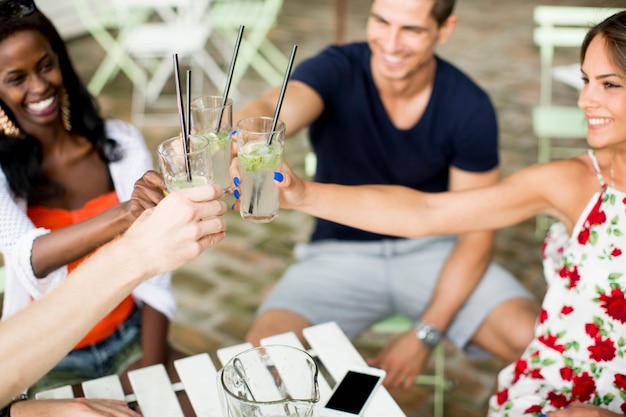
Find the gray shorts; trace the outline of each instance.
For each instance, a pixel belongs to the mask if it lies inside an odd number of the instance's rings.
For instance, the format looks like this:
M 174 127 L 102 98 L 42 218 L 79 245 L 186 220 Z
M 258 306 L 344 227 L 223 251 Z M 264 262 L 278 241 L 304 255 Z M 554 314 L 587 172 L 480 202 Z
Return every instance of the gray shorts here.
M 441 269 L 456 241 L 455 236 L 437 236 L 415 239 L 386 240 L 371 242 L 352 242 L 326 241 L 297 245 L 295 249 L 296 262 L 285 273 L 260 306 L 258 313 L 271 309 L 285 309 L 300 315 L 314 325 L 334 320 L 350 338 L 354 338 L 379 320 L 391 314 L 400 313 L 417 320 L 430 299 Z M 509 272 L 492 263 L 477 287 L 447 329 L 446 336 L 457 347 L 465 350 L 472 336 L 491 310 L 506 300 L 523 297 L 534 298 Z

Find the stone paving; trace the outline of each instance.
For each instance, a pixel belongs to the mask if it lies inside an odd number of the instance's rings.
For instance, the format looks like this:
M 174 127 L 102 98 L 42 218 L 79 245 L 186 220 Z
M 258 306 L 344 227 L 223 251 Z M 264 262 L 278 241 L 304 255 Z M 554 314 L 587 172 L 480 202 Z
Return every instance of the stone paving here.
M 171 331 L 172 339 L 177 346 L 190 353 L 205 351 L 214 354 L 216 348 L 241 342 L 264 292 L 292 261 L 291 249 L 295 243 L 307 240 L 312 221 L 307 215 L 283 211 L 274 223 L 262 225 L 243 222 L 235 212 L 228 213 L 229 232 L 225 241 L 174 273 L 173 283 L 179 306 Z M 531 127 L 531 107 L 538 102 L 539 67 L 537 50 L 532 41 L 532 12 L 535 5 L 546 3 L 556 5 L 623 6 L 623 0 L 498 0 L 467 0 L 458 2 L 457 13 L 460 18 L 457 29 L 447 44 L 441 47 L 440 54 L 462 68 L 489 92 L 497 108 L 500 126 L 503 175 L 508 174 L 536 161 L 537 148 Z M 277 25 L 270 33 L 270 38 L 287 56 L 294 42 L 299 46 L 296 63 L 320 50 L 334 39 L 333 0 L 285 0 Z M 488 398 L 495 386 L 495 374 L 502 364 L 494 360 L 470 360 L 451 347 L 447 347 L 446 373 L 458 385 L 446 394 L 446 416 L 484 416 Z M 498 232 L 495 256 L 497 261 L 516 275 L 525 286 L 541 297 L 544 290 L 540 261 L 540 243 L 534 238 L 534 221 L 529 221 Z M 131 83 L 121 75 L 106 87 L 100 99 L 105 116 L 129 120 Z M 87 37 L 70 41 L 69 46 L 80 73 L 86 80 L 92 74 L 104 53 Z M 392 392 L 411 417 L 431 415 L 431 398 L 429 388 L 417 388 Z M 370 0 L 348 0 L 347 40 L 363 39 Z M 239 86 L 235 107 L 263 91 L 268 86 L 250 69 Z M 303 135 L 287 142 L 285 159 L 302 173 L 302 156 L 308 146 Z M 155 149 L 159 141 L 176 133 L 174 126 L 170 128 L 143 128 L 144 133 L 151 149 Z M 575 101 L 576 93 L 565 87 L 557 93 L 566 101 Z M 368 341 L 381 335 L 366 334 L 360 339 L 365 353 Z M 219 93 L 224 86 L 209 86 L 203 94 Z M 568 62 L 576 62 L 575 52 Z

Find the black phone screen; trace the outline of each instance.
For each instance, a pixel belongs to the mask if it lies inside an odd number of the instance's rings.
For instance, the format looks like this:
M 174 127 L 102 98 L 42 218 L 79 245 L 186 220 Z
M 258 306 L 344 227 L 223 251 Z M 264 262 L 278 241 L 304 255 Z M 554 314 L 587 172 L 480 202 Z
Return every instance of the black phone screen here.
M 355 414 L 359 414 L 379 380 L 380 376 L 365 374 L 352 371 L 348 371 L 327 403 L 326 408 Z

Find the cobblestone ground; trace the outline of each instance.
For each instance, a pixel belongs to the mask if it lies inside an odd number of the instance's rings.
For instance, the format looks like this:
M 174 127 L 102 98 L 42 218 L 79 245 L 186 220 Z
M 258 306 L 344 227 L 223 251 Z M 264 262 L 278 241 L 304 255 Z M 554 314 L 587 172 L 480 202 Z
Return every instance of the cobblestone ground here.
M 283 211 L 275 222 L 262 225 L 243 222 L 237 213 L 228 213 L 229 232 L 224 242 L 174 273 L 174 287 L 179 306 L 172 328 L 173 343 L 190 353 L 207 351 L 213 354 L 216 348 L 241 342 L 263 293 L 292 261 L 291 249 L 295 243 L 307 240 L 312 221 L 306 215 Z M 466 0 L 458 2 L 459 25 L 449 42 L 440 49 L 440 54 L 462 68 L 489 92 L 497 108 L 500 126 L 503 175 L 507 175 L 536 161 L 537 145 L 531 129 L 531 107 L 538 102 L 539 67 L 537 50 L 532 41 L 532 11 L 538 0 Z M 277 25 L 270 33 L 271 39 L 287 56 L 293 43 L 299 46 L 296 62 L 315 53 L 334 40 L 333 0 L 286 0 Z M 494 360 L 471 360 L 451 348 L 447 348 L 447 376 L 458 383 L 446 396 L 446 416 L 484 416 L 488 398 L 495 386 L 495 374 L 502 364 Z M 527 222 L 498 232 L 495 256 L 497 261 L 516 275 L 524 285 L 541 298 L 544 291 L 540 262 L 540 244 L 534 237 L 534 221 Z M 106 116 L 129 119 L 131 84 L 121 75 L 106 87 L 100 98 Z M 70 42 L 70 49 L 84 78 L 88 79 L 105 53 L 88 37 Z M 393 393 L 410 416 L 428 416 L 431 412 L 431 397 L 428 388 Z M 363 39 L 370 0 L 348 0 L 347 40 Z M 235 106 L 244 103 L 268 87 L 251 69 L 237 88 Z M 305 137 L 299 136 L 286 145 L 286 159 L 298 170 L 302 170 L 302 156 L 308 146 Z M 558 5 L 623 6 L 623 0 L 554 0 L 540 2 Z M 150 148 L 155 149 L 159 141 L 176 133 L 174 126 L 170 128 L 143 128 Z M 572 102 L 577 98 L 575 92 L 564 87 L 557 91 L 562 100 Z M 205 94 L 221 92 L 223 86 L 206 86 Z M 364 351 L 368 341 L 379 336 L 369 334 L 361 339 Z M 575 62 L 577 57 L 574 51 L 566 62 Z

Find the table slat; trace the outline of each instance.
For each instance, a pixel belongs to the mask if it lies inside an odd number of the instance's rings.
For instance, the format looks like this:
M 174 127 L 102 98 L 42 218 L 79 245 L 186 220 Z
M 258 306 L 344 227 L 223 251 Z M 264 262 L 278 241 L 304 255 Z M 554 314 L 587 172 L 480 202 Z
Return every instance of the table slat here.
M 40 392 L 35 395 L 35 399 L 65 399 L 74 398 L 73 390 L 71 386 L 68 385 Z
M 183 413 L 165 368 L 162 364 L 155 365 L 131 371 L 128 374 L 134 392 L 144 417 L 184 417 Z
M 210 357 L 207 353 L 203 353 L 174 361 L 174 365 L 190 401 L 195 413 L 199 417 L 223 417 L 221 409 L 219 394 L 217 387 L 217 371 Z
M 126 400 L 120 379 L 117 375 L 112 375 L 103 377 L 83 382 L 81 385 L 86 398 L 98 398 L 122 400 Z
M 338 326 L 335 322 L 329 322 L 304 329 L 303 334 L 310 346 L 315 350 L 326 367 L 335 380 L 339 381 L 350 367 L 368 366 L 366 362 L 359 353 L 348 338 Z M 364 417 L 407 417 L 386 389 L 381 386 L 377 390 L 364 413 Z
M 244 343 L 236 345 L 219 349 L 218 348 L 217 352 L 218 359 L 223 367 L 231 358 L 240 353 L 253 347 L 252 343 Z

